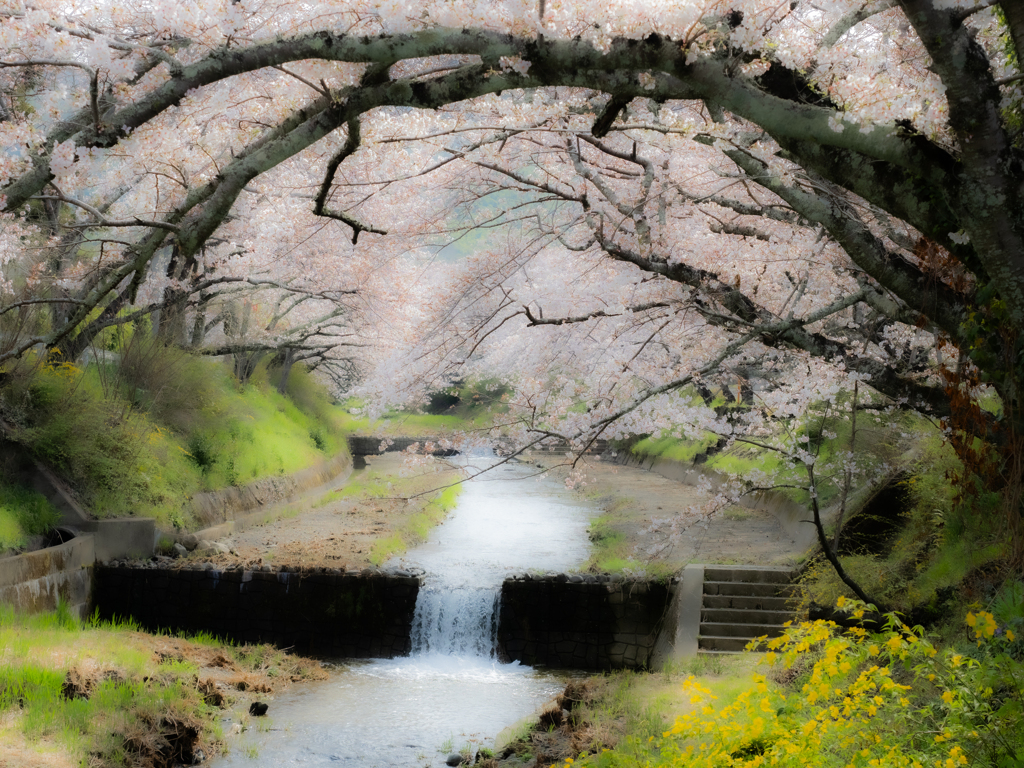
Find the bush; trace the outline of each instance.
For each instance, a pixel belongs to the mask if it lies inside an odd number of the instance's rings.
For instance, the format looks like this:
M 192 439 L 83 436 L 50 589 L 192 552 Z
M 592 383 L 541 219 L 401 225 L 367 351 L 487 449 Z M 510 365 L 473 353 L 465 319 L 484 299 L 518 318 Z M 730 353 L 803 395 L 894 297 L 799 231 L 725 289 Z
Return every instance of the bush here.
M 1024 764 L 1024 646 L 1008 622 L 1019 622 L 1024 608 L 1014 600 L 1018 592 L 1005 596 L 999 605 L 1014 615 L 1000 617 L 980 609 L 967 614 L 969 642 L 963 647 L 940 648 L 892 614 L 885 618 L 885 631 L 873 635 L 858 626 L 841 633 L 833 622 L 806 622 L 788 629 L 784 635 L 768 641 L 764 662 L 772 669 L 796 670 L 796 674 L 761 675 L 732 701 L 720 706 L 714 694 L 691 677 L 683 683 L 693 705 L 653 747 L 646 763 L 609 752 L 586 759 L 584 765 L 605 766 L 647 765 L 680 767 L 813 765 L 827 768 L 941 765 L 950 768 L 977 762 L 1007 768 Z M 840 599 L 838 607 L 863 617 L 865 606 Z M 769 678 L 789 681 L 781 686 Z
M 28 537 L 45 533 L 56 525 L 60 519 L 60 513 L 43 495 L 22 487 L 6 483 L 0 483 L 0 550 L 25 546 Z
M 64 476 L 84 505 L 99 517 L 142 514 L 156 517 L 163 526 L 190 527 L 183 511 L 187 499 L 198 492 L 250 482 L 259 478 L 298 471 L 344 449 L 339 409 L 331 404 L 326 392 L 302 366 L 294 367 L 287 396 L 267 384 L 265 367 L 259 369 L 246 386 L 239 386 L 226 366 L 215 360 L 195 357 L 134 331 L 118 355 L 83 368 L 70 364 L 54 365 L 32 358 L 10 364 L 0 388 L 0 409 L 14 426 L 12 437 Z M 0 542 L 23 539 L 9 516 L 0 515 Z

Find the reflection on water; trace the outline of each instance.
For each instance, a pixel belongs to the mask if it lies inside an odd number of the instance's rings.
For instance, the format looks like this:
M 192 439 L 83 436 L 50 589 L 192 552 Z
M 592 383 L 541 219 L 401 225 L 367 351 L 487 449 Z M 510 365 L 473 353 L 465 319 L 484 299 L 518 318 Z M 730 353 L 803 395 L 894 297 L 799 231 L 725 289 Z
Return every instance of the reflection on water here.
M 579 564 L 587 555 L 586 528 L 591 509 L 576 500 L 556 481 L 534 479 L 535 469 L 511 463 L 466 484 L 450 519 L 433 531 L 429 541 L 406 554 L 403 564 L 424 567 L 428 575 L 417 605 L 413 631 L 413 655 L 404 658 L 343 663 L 325 683 L 307 685 L 277 697 L 271 704 L 268 722 L 252 722 L 253 727 L 232 743 L 232 754 L 213 763 L 219 768 L 260 765 L 350 766 L 442 766 L 448 750 L 489 745 L 500 730 L 532 712 L 563 688 L 562 678 L 518 664 L 500 664 L 494 657 L 498 588 L 508 570 L 564 570 Z

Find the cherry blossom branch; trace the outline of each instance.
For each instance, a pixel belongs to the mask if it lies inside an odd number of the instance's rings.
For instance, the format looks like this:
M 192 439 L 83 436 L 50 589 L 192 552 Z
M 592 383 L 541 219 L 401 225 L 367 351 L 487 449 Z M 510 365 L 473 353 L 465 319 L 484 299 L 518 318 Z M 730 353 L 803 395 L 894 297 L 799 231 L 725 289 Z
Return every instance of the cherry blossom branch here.
M 995 80 L 995 84 L 1000 86 L 1007 85 L 1024 80 L 1024 73 L 1020 73 L 1015 75 L 1003 77 Z
M 300 75 L 287 69 L 282 65 L 275 65 L 273 68 L 278 70 L 306 85 L 322 96 L 330 96 L 329 90 L 312 82 Z
M 85 228 L 94 227 L 148 227 L 161 229 L 173 232 L 179 232 L 179 227 L 165 221 L 143 219 L 138 217 L 128 220 L 110 220 L 97 208 L 76 198 L 67 195 L 62 192 L 51 181 L 51 185 L 57 193 L 56 195 L 37 195 L 30 198 L 38 200 L 54 200 L 66 203 L 82 209 L 96 217 L 96 222 L 87 222 L 79 224 L 69 224 L 64 226 Z
M 967 297 L 929 278 L 899 255 L 889 251 L 851 209 L 840 209 L 836 204 L 840 191 L 835 189 L 830 197 L 812 192 L 794 183 L 787 183 L 771 172 L 765 162 L 740 149 L 723 152 L 756 183 L 781 197 L 807 220 L 822 225 L 850 256 L 856 264 L 883 286 L 905 300 L 914 296 L 920 315 L 934 322 L 953 338 L 960 338 L 963 306 L 974 303 Z
M 345 145 L 335 155 L 328 164 L 318 195 L 315 199 L 314 210 L 315 215 L 336 219 L 348 225 L 352 230 L 352 245 L 356 244 L 360 233 L 364 231 L 382 235 L 386 235 L 387 231 L 375 228 L 371 225 L 364 224 L 346 212 L 332 210 L 326 207 L 326 203 L 335 174 L 343 161 L 358 150 L 360 142 L 360 122 L 358 117 L 353 117 L 347 122 L 348 133 Z
M 626 108 L 633 97 L 632 95 L 621 95 L 613 94 L 606 104 L 602 111 L 597 117 L 592 125 L 591 132 L 595 138 L 603 138 L 607 134 L 618 115 Z
M 860 9 L 850 12 L 833 25 L 826 34 L 822 42 L 822 47 L 831 48 L 851 29 L 867 19 L 885 11 L 897 5 L 897 0 L 875 0 L 871 2 L 866 2 Z
M 608 312 L 601 310 L 583 315 L 563 317 L 547 318 L 535 316 L 531 311 L 528 305 L 523 305 L 523 312 L 529 320 L 528 326 L 551 325 L 562 325 L 588 322 L 593 319 L 605 317 L 620 317 L 627 313 L 638 313 L 657 308 L 666 308 L 670 306 L 667 302 L 651 302 L 627 307 L 624 312 Z
M 848 575 L 842 565 L 827 539 L 821 517 L 813 465 L 809 463 L 803 463 L 808 477 L 810 488 L 810 498 L 813 515 L 813 520 L 819 543 L 823 552 L 839 577 L 857 596 L 864 603 L 875 606 L 876 610 L 882 613 L 889 612 L 883 605 L 866 594 L 859 584 Z
M 0 309 L 0 316 L 15 309 L 27 306 L 38 305 L 69 304 L 83 304 L 82 301 L 66 297 L 64 298 L 49 298 L 27 299 L 14 302 L 4 305 Z

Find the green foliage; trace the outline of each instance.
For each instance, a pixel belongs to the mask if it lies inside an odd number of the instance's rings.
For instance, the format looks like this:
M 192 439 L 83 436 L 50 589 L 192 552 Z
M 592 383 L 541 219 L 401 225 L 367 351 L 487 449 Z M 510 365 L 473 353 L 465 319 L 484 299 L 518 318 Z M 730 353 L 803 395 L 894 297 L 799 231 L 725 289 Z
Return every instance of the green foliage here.
M 267 476 L 297 472 L 345 449 L 344 415 L 302 366 L 294 367 L 287 394 L 281 396 L 267 380 L 265 367 L 257 370 L 246 387 L 239 387 L 228 367 L 216 361 L 197 358 L 136 333 L 110 360 L 81 368 L 70 364 L 48 365 L 36 360 L 21 361 L 11 368 L 0 397 L 0 407 L 15 427 L 15 438 L 66 477 L 87 507 L 99 517 L 139 514 L 156 517 L 162 526 L 189 527 L 192 522 L 184 515 L 183 501 L 202 491 L 247 483 Z M 15 537 L 7 515 L 0 511 L 0 537 Z
M 699 456 L 704 454 L 718 442 L 718 436 L 706 431 L 700 439 L 689 439 L 670 436 L 654 437 L 647 437 L 633 445 L 630 450 L 635 456 L 654 458 L 664 458 L 683 463 L 691 463 Z
M 54 527 L 60 520 L 60 513 L 42 494 L 14 484 L 0 482 L 0 551 L 25 545 L 29 536 L 42 534 Z
M 940 433 L 922 420 L 911 420 L 903 425 L 914 437 L 908 453 L 899 461 L 910 476 L 905 485 L 909 495 L 909 509 L 887 554 L 883 556 L 863 554 L 843 556 L 843 567 L 865 591 L 892 608 L 903 611 L 937 604 L 939 592 L 958 586 L 971 571 L 1003 556 L 1006 547 L 995 516 L 990 507 L 991 499 L 975 499 L 982 509 L 989 509 L 989 515 L 955 504 L 955 491 L 948 478 L 951 474 L 964 471 L 962 465 L 949 445 L 944 442 Z M 830 605 L 841 596 L 854 596 L 825 561 L 820 560 L 810 566 L 804 576 L 808 597 L 819 604 Z
M 1024 760 L 1024 673 L 1017 636 L 987 611 L 969 612 L 966 617 L 969 639 L 965 646 L 941 648 L 890 614 L 883 632 L 872 634 L 857 626 L 842 633 L 832 622 L 808 622 L 789 628 L 783 636 L 768 641 L 763 661 L 769 668 L 768 676 L 757 676 L 751 685 L 719 702 L 713 690 L 691 677 L 683 683 L 692 705 L 662 737 L 653 739 L 642 751 L 608 750 L 581 760 L 582 765 L 605 768 L 630 766 L 699 768 L 815 765 L 826 768 L 942 765 L 949 768 L 976 763 L 998 766 L 1020 766 Z M 850 610 L 855 618 L 864 614 L 864 605 L 839 601 L 839 607 Z

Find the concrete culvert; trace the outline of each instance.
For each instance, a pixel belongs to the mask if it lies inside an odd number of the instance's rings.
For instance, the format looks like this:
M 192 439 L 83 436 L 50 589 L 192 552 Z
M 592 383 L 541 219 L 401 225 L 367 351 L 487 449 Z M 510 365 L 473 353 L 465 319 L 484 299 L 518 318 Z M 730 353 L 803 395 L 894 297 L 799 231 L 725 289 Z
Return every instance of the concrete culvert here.
M 43 535 L 42 548 L 58 546 L 76 538 L 78 532 L 72 528 L 61 526 L 52 529 Z

